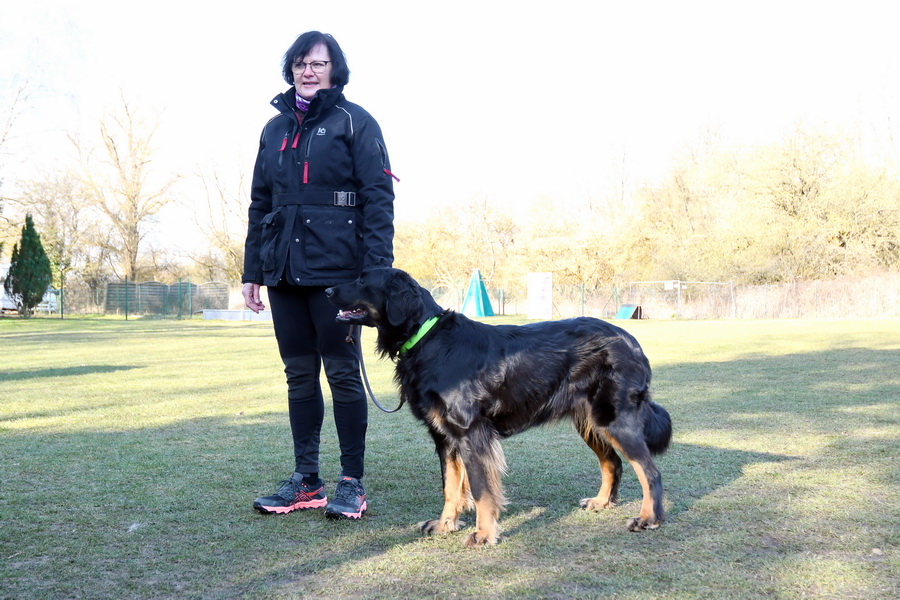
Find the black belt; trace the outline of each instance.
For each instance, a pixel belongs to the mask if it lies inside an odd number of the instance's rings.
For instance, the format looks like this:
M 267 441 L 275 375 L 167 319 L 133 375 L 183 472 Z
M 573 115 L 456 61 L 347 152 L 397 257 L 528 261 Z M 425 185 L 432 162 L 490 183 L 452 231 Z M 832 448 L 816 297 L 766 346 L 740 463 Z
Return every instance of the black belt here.
M 322 191 L 317 190 L 315 191 L 278 193 L 273 195 L 273 208 L 282 206 L 293 205 L 323 205 L 345 207 L 355 207 L 357 204 L 357 196 L 355 191 L 332 191 L 334 190 Z

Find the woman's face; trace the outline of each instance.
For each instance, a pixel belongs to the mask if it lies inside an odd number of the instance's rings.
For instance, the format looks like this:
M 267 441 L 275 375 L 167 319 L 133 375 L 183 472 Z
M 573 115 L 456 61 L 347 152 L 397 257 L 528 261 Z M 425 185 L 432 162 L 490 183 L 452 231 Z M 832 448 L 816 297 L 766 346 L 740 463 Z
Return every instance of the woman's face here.
M 302 98 L 309 100 L 313 98 L 318 90 L 331 88 L 331 75 L 333 68 L 328 50 L 325 44 L 320 43 L 313 47 L 305 57 L 296 59 L 293 64 L 293 73 L 295 88 Z M 316 70 L 323 70 L 318 74 Z M 324 68 L 321 67 L 324 62 Z

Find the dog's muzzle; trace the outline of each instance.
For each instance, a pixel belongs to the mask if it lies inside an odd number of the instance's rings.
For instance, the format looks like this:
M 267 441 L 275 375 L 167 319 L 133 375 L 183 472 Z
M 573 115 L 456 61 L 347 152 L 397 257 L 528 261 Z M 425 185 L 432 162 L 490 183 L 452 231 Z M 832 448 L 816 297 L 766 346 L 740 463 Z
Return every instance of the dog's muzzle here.
M 367 317 L 369 313 L 368 310 L 362 307 L 358 307 L 350 310 L 339 309 L 336 318 L 337 321 L 343 323 L 354 323 L 362 321 Z
M 326 297 L 334 304 L 338 306 L 338 312 L 336 316 L 336 321 L 342 323 L 357 323 L 363 321 L 369 316 L 369 311 L 363 306 L 356 306 L 349 308 L 341 308 L 339 300 L 337 297 L 337 291 L 335 287 L 330 287 L 325 290 Z

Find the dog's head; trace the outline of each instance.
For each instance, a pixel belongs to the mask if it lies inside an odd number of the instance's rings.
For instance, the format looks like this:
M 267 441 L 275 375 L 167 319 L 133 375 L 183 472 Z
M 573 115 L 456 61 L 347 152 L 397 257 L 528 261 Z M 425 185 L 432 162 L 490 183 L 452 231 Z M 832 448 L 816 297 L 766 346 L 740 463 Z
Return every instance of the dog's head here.
M 422 288 L 411 276 L 402 270 L 390 268 L 376 268 L 364 272 L 356 281 L 331 287 L 326 290 L 326 296 L 339 309 L 336 319 L 340 322 L 370 326 L 379 329 L 379 345 L 383 351 L 393 356 L 402 344 L 413 335 L 427 318 L 442 311 L 427 291 Z

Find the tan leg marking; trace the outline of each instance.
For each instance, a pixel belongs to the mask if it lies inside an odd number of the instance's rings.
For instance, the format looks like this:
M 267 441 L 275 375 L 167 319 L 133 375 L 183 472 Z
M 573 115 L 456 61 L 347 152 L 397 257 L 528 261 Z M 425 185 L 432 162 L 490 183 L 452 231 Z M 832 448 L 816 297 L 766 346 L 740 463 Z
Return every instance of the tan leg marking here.
M 485 494 L 485 498 L 475 502 L 476 514 L 476 530 L 468 535 L 464 543 L 466 547 L 473 548 L 477 548 L 486 545 L 493 545 L 499 543 L 500 539 L 499 532 L 499 520 L 500 506 L 492 494 Z
M 653 497 L 651 493 L 649 481 L 643 466 L 637 461 L 633 461 L 629 460 L 641 484 L 643 492 L 643 496 L 640 513 L 639 517 L 630 519 L 627 524 L 627 528 L 631 531 L 636 531 L 644 529 L 657 529 L 660 525 L 664 515 L 656 514 Z
M 617 501 L 618 485 L 621 474 L 621 463 L 615 455 L 615 450 L 599 435 L 586 422 L 576 427 L 584 440 L 598 458 L 601 474 L 601 486 L 596 497 L 582 499 L 579 504 L 582 508 L 590 510 L 599 510 L 614 507 Z
M 472 501 L 465 466 L 457 455 L 454 459 L 448 460 L 445 469 L 444 489 L 445 503 L 439 519 L 420 522 L 417 527 L 425 534 L 438 533 L 443 534 L 459 530 L 465 523 L 458 518 L 460 514 L 472 505 Z

